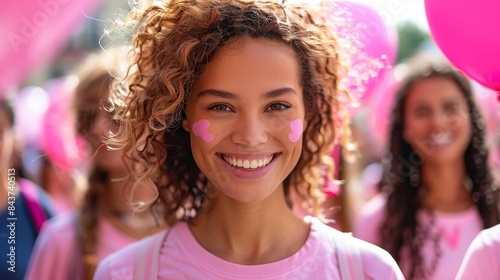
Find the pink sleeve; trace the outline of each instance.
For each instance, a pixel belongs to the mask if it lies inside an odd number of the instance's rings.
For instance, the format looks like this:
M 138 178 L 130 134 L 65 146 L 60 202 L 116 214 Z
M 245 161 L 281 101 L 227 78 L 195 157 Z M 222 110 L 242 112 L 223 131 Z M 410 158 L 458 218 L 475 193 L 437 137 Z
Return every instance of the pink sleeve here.
M 494 279 L 500 279 L 499 267 L 500 259 L 500 226 L 495 226 L 495 227 L 482 231 L 473 241 L 469 247 L 460 267 L 459 271 L 456 278 L 458 280 L 479 279 L 483 280 Z
M 73 219 L 65 216 L 49 220 L 43 224 L 41 231 L 36 241 L 30 260 L 25 280 L 68 280 L 70 263 L 74 256 L 76 241 L 76 234 Z
M 379 247 L 361 240 L 358 240 L 358 247 L 362 249 L 362 261 L 364 273 L 364 279 L 381 280 L 403 280 L 405 279 L 397 263 L 388 252 L 384 250 Z
M 366 241 L 379 246 L 380 240 L 380 227 L 385 215 L 384 216 L 385 206 L 386 200 L 384 195 L 379 194 L 366 203 L 363 207 L 360 214 L 356 217 L 353 228 L 353 235 L 358 238 Z
M 109 258 L 105 258 L 104 260 L 100 262 L 95 273 L 93 277 L 93 280 L 108 280 L 112 279 L 111 276 L 111 271 L 109 267 Z

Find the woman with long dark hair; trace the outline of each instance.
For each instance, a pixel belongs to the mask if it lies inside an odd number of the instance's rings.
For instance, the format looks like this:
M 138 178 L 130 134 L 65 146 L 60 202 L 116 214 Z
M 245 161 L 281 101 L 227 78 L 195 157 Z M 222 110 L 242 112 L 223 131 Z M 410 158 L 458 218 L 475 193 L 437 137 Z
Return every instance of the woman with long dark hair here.
M 381 246 L 394 257 L 402 269 L 407 279 L 454 279 L 468 246 L 480 230 L 493 226 L 499 222 L 498 204 L 499 200 L 499 192 L 488 164 L 488 150 L 485 139 L 485 123 L 473 99 L 472 90 L 468 80 L 458 72 L 448 67 L 428 67 L 409 76 L 397 92 L 395 106 L 392 113 L 388 148 L 383 160 L 384 174 L 380 185 L 382 193 L 367 203 L 356 223 L 354 232 L 356 236 Z

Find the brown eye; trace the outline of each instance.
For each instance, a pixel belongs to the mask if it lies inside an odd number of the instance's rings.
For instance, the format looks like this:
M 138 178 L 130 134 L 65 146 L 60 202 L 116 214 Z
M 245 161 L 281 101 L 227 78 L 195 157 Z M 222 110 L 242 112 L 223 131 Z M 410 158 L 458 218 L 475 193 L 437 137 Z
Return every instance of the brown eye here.
M 459 111 L 459 106 L 456 104 L 447 104 L 449 105 L 445 106 L 445 112 L 449 114 L 451 114 L 455 113 Z
M 266 111 L 284 111 L 290 108 L 291 108 L 291 106 L 287 104 L 280 102 L 276 103 L 274 103 L 270 105 L 266 108 Z
M 211 106 L 207 109 L 213 111 L 222 111 L 220 112 L 227 111 L 232 111 L 232 110 L 228 105 L 224 104 L 216 104 Z

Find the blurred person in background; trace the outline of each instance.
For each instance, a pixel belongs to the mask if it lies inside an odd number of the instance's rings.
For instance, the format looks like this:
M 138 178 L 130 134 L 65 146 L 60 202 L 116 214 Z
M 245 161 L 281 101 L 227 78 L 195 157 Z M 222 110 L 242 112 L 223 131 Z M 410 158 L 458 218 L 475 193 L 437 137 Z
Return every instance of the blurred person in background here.
M 85 168 L 88 172 L 88 183 L 87 190 L 78 212 L 72 215 L 61 215 L 45 224 L 37 241 L 31 262 L 27 279 L 45 280 L 80 279 L 91 279 L 98 264 L 107 255 L 129 244 L 164 228 L 163 219 L 149 211 L 139 211 L 132 203 L 140 207 L 140 202 L 146 200 L 155 194 L 147 192 L 152 188 L 147 188 L 131 179 L 132 171 L 127 168 L 123 151 L 107 150 L 102 140 L 110 132 L 115 132 L 118 128 L 111 115 L 107 99 L 110 86 L 119 63 L 126 61 L 126 48 L 118 48 L 106 52 L 90 54 L 80 67 L 78 72 L 79 80 L 72 105 L 77 118 L 77 132 L 84 136 L 88 146 L 90 158 Z M 133 198 L 131 194 L 132 187 L 136 190 Z
M 395 106 L 392 113 L 389 139 L 387 151 L 382 161 L 384 172 L 380 187 L 383 192 L 365 204 L 354 228 L 354 235 L 360 238 L 378 245 L 385 249 L 396 259 L 407 279 L 454 279 L 468 247 L 476 235 L 483 229 L 496 225 L 499 221 L 499 191 L 488 165 L 488 149 L 485 139 L 485 123 L 473 100 L 471 86 L 466 78 L 450 67 L 433 67 L 422 69 L 407 78 L 397 92 Z
M 41 227 L 44 221 L 52 216 L 50 200 L 43 190 L 28 179 L 22 178 L 22 172 L 20 150 L 14 128 L 14 112 L 8 100 L 1 99 L 0 104 L 0 220 L 1 227 L 0 240 L 0 279 L 7 279 L 11 280 L 24 279 L 25 273 L 32 250 Z
M 75 168 L 75 170 L 62 170 L 47 157 L 40 157 L 41 163 L 39 174 L 39 180 L 40 186 L 44 189 L 51 199 L 55 214 L 61 214 L 75 211 L 78 207 L 82 199 L 82 196 L 85 190 L 86 182 L 86 178 L 80 171 Z

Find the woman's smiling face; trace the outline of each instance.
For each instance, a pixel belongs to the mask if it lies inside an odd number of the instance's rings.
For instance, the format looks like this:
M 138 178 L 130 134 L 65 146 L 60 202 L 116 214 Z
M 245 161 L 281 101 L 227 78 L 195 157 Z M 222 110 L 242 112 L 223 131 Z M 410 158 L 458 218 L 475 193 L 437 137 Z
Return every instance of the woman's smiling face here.
M 424 79 L 416 83 L 410 91 L 405 104 L 405 119 L 404 132 L 405 138 L 414 148 L 424 162 L 452 162 L 463 160 L 465 151 L 470 141 L 471 133 L 471 123 L 468 106 L 465 98 L 459 87 L 451 80 L 443 77 L 433 77 Z
M 219 49 L 212 61 L 207 64 L 199 77 L 194 82 L 191 96 L 186 108 L 186 118 L 183 122 L 184 129 L 190 132 L 191 148 L 195 161 L 202 172 L 221 194 L 240 202 L 253 202 L 263 200 L 281 186 L 283 181 L 291 172 L 297 163 L 302 151 L 302 137 L 305 113 L 299 66 L 293 50 L 280 42 L 241 37 L 231 41 Z

